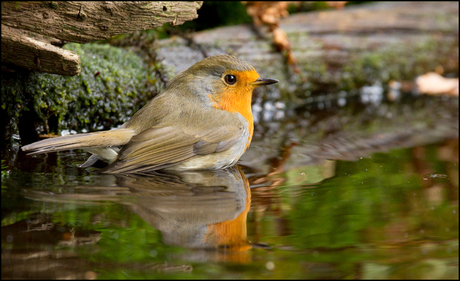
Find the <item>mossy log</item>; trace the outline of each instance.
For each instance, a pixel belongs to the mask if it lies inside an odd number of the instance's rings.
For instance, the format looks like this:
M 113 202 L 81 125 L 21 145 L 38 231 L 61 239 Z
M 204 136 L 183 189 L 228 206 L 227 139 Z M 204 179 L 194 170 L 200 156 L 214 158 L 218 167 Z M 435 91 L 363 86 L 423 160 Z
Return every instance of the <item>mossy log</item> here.
M 72 51 L 81 58 L 81 74 L 77 76 L 64 76 L 46 73 L 33 72 L 6 72 L 2 74 L 1 85 L 2 101 L 0 111 L 1 117 L 0 134 L 5 140 L 11 138 L 12 134 L 19 134 L 24 142 L 34 141 L 39 138 L 31 133 L 47 134 L 64 130 L 90 131 L 106 129 L 110 129 L 126 121 L 149 100 L 164 88 L 163 77 L 171 79 L 174 73 L 158 64 L 150 64 L 132 51 L 103 44 L 92 43 L 86 44 L 69 43 L 63 46 L 63 50 Z
M 78 75 L 80 71 L 80 62 L 78 56 L 73 52 L 56 47 L 49 43 L 63 44 L 59 41 L 69 42 L 86 43 L 110 38 L 114 35 L 155 28 L 166 23 L 177 25 L 198 17 L 197 12 L 203 2 L 160 2 L 148 1 L 124 2 L 106 1 L 102 2 L 70 1 L 30 1 L 1 2 L 2 13 L 2 41 L 1 53 L 2 61 L 11 64 L 38 71 L 64 75 Z
M 158 52 L 165 62 L 176 66 L 176 72 L 183 70 L 206 56 L 224 53 L 229 53 L 239 57 L 253 65 L 262 76 L 279 79 L 277 86 L 282 92 L 291 93 L 295 92 L 298 98 L 308 97 L 313 94 L 336 93 L 372 84 L 378 80 L 383 83 L 392 80 L 411 79 L 428 71 L 433 71 L 438 64 L 443 67 L 445 72 L 458 72 L 458 2 L 383 2 L 348 7 L 344 9 L 294 14 L 280 21 L 280 28 L 285 31 L 288 37 L 300 71 L 298 75 L 289 67 L 283 54 L 277 51 L 271 39 L 268 30 L 259 27 L 258 32 L 249 25 L 243 25 L 218 28 L 192 34 L 188 39 L 174 38 L 161 41 Z

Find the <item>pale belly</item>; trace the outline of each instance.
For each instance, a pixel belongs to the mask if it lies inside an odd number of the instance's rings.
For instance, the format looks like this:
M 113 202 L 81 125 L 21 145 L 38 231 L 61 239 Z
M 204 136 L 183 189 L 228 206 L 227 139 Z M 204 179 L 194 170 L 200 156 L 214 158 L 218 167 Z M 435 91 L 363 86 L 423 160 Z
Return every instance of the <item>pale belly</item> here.
M 176 165 L 168 167 L 167 170 L 197 170 L 216 169 L 220 169 L 232 166 L 238 161 L 245 151 L 245 143 L 243 144 L 237 144 L 225 151 L 220 152 L 207 155 L 200 156 L 196 156 L 193 158 Z

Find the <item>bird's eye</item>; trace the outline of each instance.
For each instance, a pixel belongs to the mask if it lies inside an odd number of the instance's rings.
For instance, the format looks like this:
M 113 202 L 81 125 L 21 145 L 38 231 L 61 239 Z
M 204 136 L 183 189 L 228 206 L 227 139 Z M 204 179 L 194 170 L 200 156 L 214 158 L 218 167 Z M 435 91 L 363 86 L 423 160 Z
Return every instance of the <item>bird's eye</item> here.
M 225 75 L 224 79 L 226 83 L 230 85 L 234 85 L 236 82 L 237 81 L 236 76 L 229 74 L 227 75 Z

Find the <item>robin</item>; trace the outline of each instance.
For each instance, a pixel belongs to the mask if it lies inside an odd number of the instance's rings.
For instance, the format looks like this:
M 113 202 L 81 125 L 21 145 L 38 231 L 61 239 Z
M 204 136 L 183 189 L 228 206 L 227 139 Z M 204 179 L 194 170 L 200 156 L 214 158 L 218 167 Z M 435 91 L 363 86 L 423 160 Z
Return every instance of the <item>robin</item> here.
M 168 87 L 137 112 L 125 123 L 120 128 L 107 131 L 70 135 L 40 141 L 22 147 L 22 151 L 29 151 L 35 154 L 74 149 L 83 149 L 93 154 L 81 167 L 89 167 L 99 159 L 110 164 L 100 172 L 111 173 L 143 173 L 162 169 L 189 170 L 221 169 L 234 165 L 250 145 L 253 133 L 253 118 L 251 108 L 251 101 L 253 89 L 259 86 L 277 83 L 276 79 L 261 78 L 253 67 L 240 59 L 229 55 L 219 55 L 206 58 L 176 75 L 171 81 Z

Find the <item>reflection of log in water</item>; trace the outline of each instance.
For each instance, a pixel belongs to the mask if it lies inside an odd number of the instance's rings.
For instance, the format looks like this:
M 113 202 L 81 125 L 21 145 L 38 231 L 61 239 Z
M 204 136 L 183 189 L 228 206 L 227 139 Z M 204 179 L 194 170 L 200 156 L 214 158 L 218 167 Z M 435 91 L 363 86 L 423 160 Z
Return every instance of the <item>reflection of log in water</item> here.
M 314 166 L 328 169 L 328 171 L 321 170 L 322 174 L 317 176 L 318 180 L 314 184 L 335 174 L 335 160 L 354 161 L 377 152 L 384 152 L 393 149 L 414 147 L 414 153 L 421 150 L 423 145 L 449 140 L 447 144 L 452 143 L 437 153 L 453 162 L 458 162 L 458 157 L 452 161 L 452 155 L 458 155 L 458 147 L 451 148 L 452 144 L 458 142 L 458 98 L 436 97 L 428 97 L 418 96 L 403 100 L 399 103 L 385 102 L 378 106 L 370 104 L 355 103 L 343 108 L 336 107 L 325 110 L 318 110 L 307 106 L 299 108 L 296 115 L 281 122 L 263 122 L 259 124 L 259 131 L 250 148 L 240 161 L 250 172 L 248 178 L 252 188 L 252 211 L 254 212 L 255 226 L 254 242 L 258 242 L 259 231 L 261 227 L 260 222 L 266 213 L 276 217 L 279 222 L 277 229 L 278 235 L 291 233 L 283 223 L 284 219 L 283 210 L 280 206 L 282 196 L 278 187 L 284 185 L 287 178 L 286 172 L 300 171 L 307 166 Z M 430 176 L 432 172 L 429 167 L 425 167 L 426 161 L 420 161 L 419 157 L 414 157 L 414 168 L 416 173 L 427 179 L 425 183 L 429 197 L 444 190 L 457 190 L 450 187 L 453 183 L 433 185 L 434 181 Z M 458 167 L 447 171 L 452 179 L 458 179 Z M 302 184 L 302 189 L 307 188 L 308 184 L 300 174 L 298 179 Z M 291 195 L 296 190 L 289 186 Z M 455 194 L 449 196 L 456 199 Z
M 242 171 L 237 166 L 225 170 L 172 173 L 160 173 L 138 176 L 117 176 L 116 181 L 116 186 L 110 185 L 115 177 L 104 175 L 105 183 L 109 184 L 110 188 L 103 186 L 99 187 L 95 186 L 78 187 L 77 193 L 59 194 L 52 194 L 40 191 L 24 190 L 26 197 L 43 201 L 65 202 L 70 200 L 77 203 L 108 201 L 120 203 L 128 206 L 143 219 L 162 233 L 162 240 L 167 244 L 195 249 L 195 251 L 188 253 L 186 259 L 214 259 L 238 262 L 249 262 L 249 254 L 247 250 L 252 248 L 247 240 L 246 219 L 250 206 L 251 197 L 248 182 Z
M 433 163 L 429 159 L 429 153 L 427 147 L 419 146 L 411 149 L 412 158 L 411 161 L 413 172 L 419 175 L 422 180 L 421 185 L 424 189 L 424 195 L 431 205 L 440 205 L 444 200 L 445 197 L 455 205 L 458 200 L 458 166 L 454 164 L 458 162 L 458 138 L 446 141 L 442 146 L 436 147 L 437 153 L 437 157 L 445 161 L 443 168 L 437 167 L 438 168 L 433 167 Z M 439 172 L 445 170 L 445 174 Z
M 449 139 L 458 138 L 458 98 L 434 97 L 420 96 L 408 98 L 397 103 L 385 102 L 379 105 L 355 103 L 342 108 L 338 107 L 332 107 L 322 110 L 318 110 L 309 105 L 298 109 L 296 114 L 282 121 L 260 122 L 254 135 L 254 139 L 249 150 L 240 158 L 240 163 L 246 166 L 255 167 L 264 174 L 270 173 L 269 159 L 277 157 L 279 146 L 289 142 L 299 143 L 292 148 L 291 157 L 285 163 L 286 170 L 307 165 L 316 165 L 322 163 L 325 159 L 353 161 L 376 152 L 383 152 L 397 148 L 405 148 L 434 143 Z

